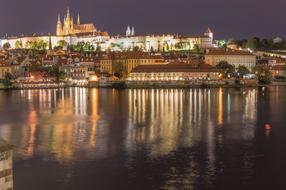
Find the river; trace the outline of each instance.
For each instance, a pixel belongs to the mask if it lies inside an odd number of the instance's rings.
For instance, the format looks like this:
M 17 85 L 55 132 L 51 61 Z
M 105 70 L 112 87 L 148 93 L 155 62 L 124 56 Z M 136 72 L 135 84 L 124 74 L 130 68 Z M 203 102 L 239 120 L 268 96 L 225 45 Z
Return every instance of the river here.
M 14 184 L 15 190 L 117 190 L 182 189 L 218 189 L 222 190 L 245 189 L 286 189 L 286 87 L 274 87 L 230 89 L 217 88 L 209 89 L 132 89 L 125 90 L 72 88 L 63 89 L 23 90 L 0 91 L 0 137 L 14 145 Z M 265 124 L 272 125 L 272 130 L 265 130 Z

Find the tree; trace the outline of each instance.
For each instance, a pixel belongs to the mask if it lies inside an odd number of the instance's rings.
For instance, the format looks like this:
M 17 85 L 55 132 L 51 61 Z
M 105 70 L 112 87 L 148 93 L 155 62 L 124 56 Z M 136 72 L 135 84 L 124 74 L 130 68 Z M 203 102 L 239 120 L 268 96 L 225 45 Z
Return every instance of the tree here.
M 216 68 L 220 70 L 221 74 L 223 74 L 224 79 L 225 78 L 234 76 L 235 68 L 234 66 L 230 64 L 226 61 L 223 61 L 219 62 L 216 66 Z
M 48 42 L 45 41 L 41 39 L 37 39 L 35 40 L 31 40 L 26 42 L 26 46 L 28 49 L 39 50 L 46 50 L 48 46 Z
M 50 50 L 54 49 L 52 47 L 52 43 L 51 36 L 49 36 L 49 38 L 48 49 Z
M 270 69 L 268 67 L 260 66 L 262 65 L 258 65 L 253 68 L 253 72 L 255 73 L 259 83 L 262 84 L 270 84 L 272 81 L 272 75 Z
M 240 65 L 239 67 L 238 65 L 237 72 L 239 77 L 241 78 L 245 75 L 249 74 L 250 72 L 248 68 L 244 66 Z
M 200 53 L 201 49 L 200 49 L 198 44 L 195 44 L 193 50 L 194 48 L 194 52 L 199 53 Z
M 15 47 L 16 49 L 20 49 L 24 46 L 23 45 L 21 40 L 17 40 L 15 43 Z
M 58 40 L 57 46 L 62 48 L 63 49 L 67 48 L 69 44 L 67 44 L 69 43 L 64 40 L 60 40 L 59 42 Z
M 248 48 L 252 50 L 256 50 L 259 46 L 260 43 L 260 39 L 258 38 L 253 38 L 251 39 L 250 39 L 247 41 L 246 48 Z
M 97 43 L 96 52 L 98 53 L 102 52 L 101 46 L 98 44 Z
M 126 76 L 126 72 L 124 71 L 123 64 L 121 63 L 115 63 L 117 64 L 113 64 L 114 76 L 120 78 L 122 78 Z
M 180 41 L 182 42 L 177 42 L 175 45 L 175 49 L 180 50 L 185 50 L 190 48 L 190 43 L 188 42 Z
M 139 46 L 135 46 L 133 49 L 133 51 L 137 51 L 136 52 L 140 51 L 140 50 Z
M 94 51 L 95 49 L 94 45 L 89 42 L 83 42 L 83 50 L 86 51 Z
M 65 73 L 61 70 L 60 69 L 58 65 L 56 65 L 52 66 L 48 71 L 48 74 L 51 76 L 56 78 L 56 82 L 58 83 L 64 80 L 65 78 Z
M 5 88 L 10 88 L 12 85 L 12 81 L 13 77 L 11 73 L 7 72 L 4 77 L 3 83 L 4 83 Z
M 11 47 L 11 46 L 9 42 L 7 42 L 3 44 L 3 49 L 6 50 L 10 49 Z

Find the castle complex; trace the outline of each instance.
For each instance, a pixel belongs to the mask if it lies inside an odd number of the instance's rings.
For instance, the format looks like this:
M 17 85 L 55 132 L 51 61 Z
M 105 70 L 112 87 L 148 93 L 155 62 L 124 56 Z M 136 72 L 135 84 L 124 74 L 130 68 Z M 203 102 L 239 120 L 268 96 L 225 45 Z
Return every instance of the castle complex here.
M 34 41 L 41 40 L 49 44 L 46 48 L 52 48 L 58 46 L 60 41 L 65 41 L 69 45 L 75 45 L 81 42 L 88 42 L 96 48 L 99 46 L 101 50 L 120 51 L 126 51 L 138 48 L 145 52 L 154 51 L 163 51 L 168 52 L 168 51 L 191 50 L 197 47 L 206 49 L 207 48 L 214 48 L 214 33 L 208 28 L 203 35 L 189 36 L 184 36 L 171 34 L 153 35 L 139 35 L 135 34 L 135 28 L 128 26 L 125 35 L 111 36 L 106 32 L 102 32 L 91 23 L 87 24 L 82 24 L 80 18 L 79 13 L 76 20 L 76 22 L 71 13 L 68 7 L 66 14 L 63 19 L 59 16 L 55 27 L 56 31 L 56 35 L 35 35 L 31 36 L 9 37 L 0 38 L 0 47 L 9 42 L 10 48 L 29 48 L 29 44 Z M 22 47 L 18 47 L 20 43 Z
M 69 7 L 67 10 L 67 14 L 64 16 L 63 25 L 59 14 L 56 28 L 56 35 L 59 36 L 67 35 L 86 34 L 90 34 L 96 32 L 96 28 L 95 28 L 94 24 L 90 23 L 91 24 L 81 24 L 80 21 L 80 17 L 78 13 L 76 25 L 74 22 L 74 20 L 70 13 Z

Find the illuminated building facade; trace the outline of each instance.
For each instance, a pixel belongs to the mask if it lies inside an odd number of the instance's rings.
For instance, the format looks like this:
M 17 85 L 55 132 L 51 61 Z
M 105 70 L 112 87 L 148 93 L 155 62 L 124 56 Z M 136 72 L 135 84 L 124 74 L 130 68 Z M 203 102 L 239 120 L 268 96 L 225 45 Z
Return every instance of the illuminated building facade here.
M 83 34 L 88 33 L 92 33 L 96 32 L 96 28 L 93 23 L 89 24 L 81 24 L 80 20 L 80 16 L 79 13 L 77 17 L 77 21 L 75 24 L 72 16 L 71 16 L 69 8 L 68 7 L 66 15 L 64 16 L 64 20 L 62 25 L 61 19 L 59 14 L 56 28 L 56 34 L 57 36 L 68 35 Z
M 230 64 L 235 66 L 236 67 L 240 66 L 244 66 L 248 68 L 249 69 L 253 68 L 256 64 L 256 56 L 253 54 L 249 52 L 245 51 L 233 50 L 213 49 L 206 53 L 205 58 L 205 62 L 210 65 L 216 66 L 218 64 L 222 61 L 226 61 Z
M 0 61 L 0 79 L 4 79 L 6 74 L 8 73 L 12 73 L 12 66 L 8 64 L 5 62 Z
M 108 54 L 100 59 L 100 71 L 103 72 L 110 74 L 118 73 L 119 74 L 126 77 L 133 69 L 134 68 L 140 65 L 163 63 L 164 59 L 160 56 L 154 56 L 144 52 L 113 52 L 115 53 Z
M 127 80 L 130 81 L 190 81 L 213 80 L 217 80 L 221 77 L 219 77 L 219 72 L 216 68 L 209 65 L 203 64 L 195 66 L 191 64 L 182 64 L 178 63 L 176 64 L 169 64 L 145 65 L 141 65 L 132 70 Z
M 166 52 L 170 51 L 191 50 L 197 47 L 206 49 L 215 47 L 214 42 L 214 34 L 209 27 L 203 35 L 195 36 L 184 36 L 171 34 L 155 35 L 135 35 L 135 28 L 128 26 L 125 35 L 121 36 L 116 36 L 110 37 L 107 32 L 103 32 L 97 29 L 93 23 L 86 24 L 82 24 L 78 14 L 76 21 L 72 16 L 69 9 L 68 9 L 63 21 L 59 14 L 56 26 L 56 35 L 39 35 L 35 34 L 31 36 L 4 37 L 5 38 L 0 39 L 0 48 L 6 43 L 10 43 L 11 49 L 29 48 L 28 43 L 32 41 L 37 41 L 41 40 L 48 44 L 47 49 L 56 47 L 60 41 L 65 41 L 69 45 L 75 45 L 81 42 L 88 42 L 96 48 L 100 45 L 100 49 L 104 51 L 108 50 L 113 51 L 123 51 L 132 50 L 135 48 L 148 52 L 157 51 L 162 51 Z
M 214 43 L 214 35 L 212 31 L 208 28 L 206 32 L 201 36 L 183 36 L 170 34 L 164 35 L 135 35 L 134 28 L 131 31 L 129 26 L 124 37 L 112 37 L 107 43 L 109 48 L 114 51 L 118 51 L 123 50 L 123 51 L 130 50 L 137 48 L 147 52 L 160 51 L 168 52 L 169 51 L 192 50 L 197 46 L 204 49 L 213 48 L 215 47 Z

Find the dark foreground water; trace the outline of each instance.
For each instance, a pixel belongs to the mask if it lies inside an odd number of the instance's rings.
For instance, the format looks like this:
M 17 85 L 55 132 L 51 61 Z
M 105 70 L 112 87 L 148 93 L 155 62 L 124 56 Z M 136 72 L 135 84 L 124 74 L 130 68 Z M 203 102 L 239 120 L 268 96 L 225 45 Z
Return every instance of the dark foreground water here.
M 14 178 L 15 190 L 105 190 L 194 189 L 218 189 L 222 190 L 245 189 L 286 190 L 286 87 L 272 87 L 256 89 L 202 89 L 180 90 L 122 90 L 73 88 L 62 90 L 38 90 L 0 91 L 0 137 L 15 145 Z M 270 124 L 274 127 L 269 132 L 264 129 L 264 124 Z

